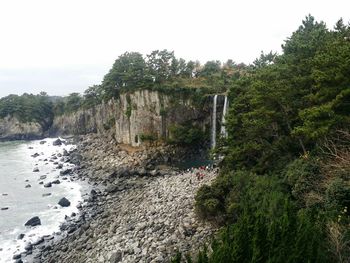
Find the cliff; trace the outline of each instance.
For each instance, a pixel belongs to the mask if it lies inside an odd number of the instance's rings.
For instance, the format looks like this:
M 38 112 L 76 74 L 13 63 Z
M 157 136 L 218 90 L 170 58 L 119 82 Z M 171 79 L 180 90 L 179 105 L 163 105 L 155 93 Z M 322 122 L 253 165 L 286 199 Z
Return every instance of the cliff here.
M 0 119 L 0 140 L 11 140 L 34 139 L 38 139 L 44 136 L 44 131 L 42 127 L 39 123 L 35 122 L 26 122 L 24 123 L 20 121 L 15 117 L 7 116 L 7 117 Z
M 157 91 L 143 90 L 140 90 L 129 93 L 124 93 L 120 94 L 119 98 L 111 100 L 107 103 L 103 103 L 90 109 L 80 110 L 74 113 L 56 117 L 53 122 L 51 130 L 51 135 L 68 135 L 94 133 L 104 133 L 111 130 L 115 140 L 119 143 L 128 144 L 132 146 L 139 146 L 143 143 L 142 138 L 166 139 L 171 138 L 171 126 L 187 123 L 195 124 L 205 132 L 209 132 L 212 120 L 212 99 L 207 97 L 196 103 L 192 97 L 182 93 L 176 93 L 168 94 Z M 222 112 L 223 102 L 223 95 L 218 100 L 218 113 Z M 218 114 L 217 119 L 221 121 L 221 114 Z

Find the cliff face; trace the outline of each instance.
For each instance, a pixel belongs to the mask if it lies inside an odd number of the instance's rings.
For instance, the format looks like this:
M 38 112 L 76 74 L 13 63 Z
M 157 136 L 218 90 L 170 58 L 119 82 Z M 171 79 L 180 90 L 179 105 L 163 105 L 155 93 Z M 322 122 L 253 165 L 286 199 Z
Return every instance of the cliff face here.
M 165 139 L 171 137 L 170 127 L 187 122 L 200 126 L 204 131 L 210 129 L 212 119 L 211 117 L 212 103 L 209 97 L 207 102 L 202 105 L 196 105 L 188 98 L 180 94 L 166 94 L 155 91 L 144 90 L 140 90 L 132 93 L 127 93 L 121 94 L 119 98 L 97 106 L 87 110 L 80 110 L 72 114 L 55 117 L 51 131 L 51 135 L 60 135 L 83 134 L 94 132 L 101 133 L 108 131 L 112 131 L 117 142 L 131 145 L 132 146 L 140 146 L 142 143 L 142 138 L 149 137 Z M 223 100 L 221 99 L 218 104 L 218 112 L 222 108 Z M 222 117 L 218 116 L 218 119 Z
M 90 133 L 101 133 L 105 131 L 108 125 L 110 125 L 113 120 L 116 110 L 115 106 L 115 102 L 116 101 L 112 100 L 107 103 L 103 103 L 99 105 L 89 109 L 85 110 L 80 110 L 71 114 L 65 114 L 61 116 L 55 116 L 52 126 L 50 130 L 50 135 L 54 136 L 61 135 L 78 135 Z
M 42 126 L 38 123 L 34 122 L 28 122 L 24 123 L 19 121 L 16 117 L 11 117 L 9 116 L 2 119 L 0 119 L 0 140 L 10 140 L 33 139 L 38 139 L 42 137 L 43 137 L 44 133 Z

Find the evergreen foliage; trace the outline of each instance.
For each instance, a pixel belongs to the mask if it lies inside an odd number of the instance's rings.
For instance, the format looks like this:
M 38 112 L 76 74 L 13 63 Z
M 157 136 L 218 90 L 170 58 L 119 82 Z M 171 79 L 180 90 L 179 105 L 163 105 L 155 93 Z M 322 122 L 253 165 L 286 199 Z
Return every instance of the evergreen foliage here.
M 52 103 L 50 99 L 45 92 L 42 92 L 38 95 L 28 94 L 26 93 L 20 96 L 16 95 L 11 95 L 4 97 L 0 99 L 0 118 L 4 118 L 8 116 L 13 116 L 23 122 L 37 122 L 41 124 L 44 129 L 49 128 L 52 122 L 53 118 Z
M 244 75 L 232 80 L 229 91 L 230 108 L 226 125 L 229 135 L 223 152 L 226 156 L 221 166 L 221 173 L 211 186 L 203 186 L 198 192 L 196 198 L 196 207 L 198 214 L 202 217 L 223 225 L 221 233 L 211 246 L 212 250 L 206 262 L 350 262 L 350 237 L 348 227 L 349 222 L 350 178 L 348 172 L 350 168 L 350 148 L 348 144 L 350 121 L 350 64 L 350 41 L 350 27 L 339 20 L 334 29 L 329 31 L 323 22 L 318 22 L 310 15 L 305 18 L 302 24 L 283 45 L 283 54 L 279 55 L 272 53 L 261 55 Z M 203 255 L 197 258 L 197 262 L 203 261 Z M 340 131 L 343 136 L 338 136 Z

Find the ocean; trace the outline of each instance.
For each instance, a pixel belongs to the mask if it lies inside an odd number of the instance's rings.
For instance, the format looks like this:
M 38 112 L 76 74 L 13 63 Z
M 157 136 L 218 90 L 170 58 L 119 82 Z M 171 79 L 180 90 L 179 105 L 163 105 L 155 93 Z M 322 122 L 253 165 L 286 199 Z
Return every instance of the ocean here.
M 81 182 L 75 181 L 70 181 L 69 176 L 67 180 L 63 180 L 59 175 L 60 171 L 54 163 L 60 159 L 54 160 L 50 160 L 53 155 L 58 155 L 63 153 L 63 149 L 69 150 L 75 146 L 71 145 L 53 146 L 54 139 L 45 139 L 46 143 L 42 144 L 38 141 L 32 141 L 0 142 L 0 262 L 12 262 L 13 255 L 24 251 L 25 245 L 30 242 L 34 242 L 40 237 L 44 235 L 50 235 L 59 231 L 59 226 L 65 219 L 65 215 L 70 216 L 73 212 L 78 213 L 77 204 L 82 201 L 82 194 L 84 186 Z M 37 215 L 41 220 L 41 225 L 34 227 L 25 227 L 24 225 L 28 220 Z M 64 196 L 71 202 L 70 206 L 64 208 L 58 205 L 58 201 Z M 45 188 L 44 184 L 55 180 L 60 179 L 60 184 L 52 184 L 52 187 Z M 63 163 L 63 169 L 73 166 L 67 163 Z M 24 238 L 20 240 L 17 237 L 21 234 L 25 234 Z M 38 168 L 40 172 L 33 172 L 34 168 Z M 37 153 L 37 157 L 31 157 Z M 43 184 L 39 184 L 42 180 Z

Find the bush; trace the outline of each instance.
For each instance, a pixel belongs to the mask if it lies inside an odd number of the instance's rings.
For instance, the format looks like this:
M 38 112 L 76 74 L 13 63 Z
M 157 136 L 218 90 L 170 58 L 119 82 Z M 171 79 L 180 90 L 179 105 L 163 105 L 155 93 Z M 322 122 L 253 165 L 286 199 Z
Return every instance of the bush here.
M 318 189 L 321 178 L 318 162 L 311 158 L 307 159 L 299 158 L 292 162 L 286 167 L 285 172 L 285 178 L 286 182 L 291 188 L 291 192 L 293 197 L 298 200 L 300 204 L 304 204 L 306 195 L 312 191 Z
M 208 256 L 208 260 L 203 262 L 215 263 L 218 262 L 235 262 L 240 263 L 249 262 L 269 262 L 273 263 L 288 262 L 294 263 L 305 262 L 332 262 L 328 253 L 327 247 L 326 234 L 322 222 L 319 218 L 318 214 L 311 210 L 302 210 L 298 211 L 296 206 L 289 200 L 288 196 L 272 191 L 266 191 L 260 200 L 257 200 L 254 192 L 248 191 L 245 197 L 246 202 L 243 206 L 243 211 L 234 224 L 230 224 L 222 229 L 218 237 L 212 244 L 212 253 Z M 203 253 L 197 260 L 198 263 L 203 257 Z
M 168 141 L 169 143 L 174 144 L 186 146 L 191 146 L 198 145 L 205 140 L 206 137 L 204 133 L 201 128 L 197 126 L 190 123 L 185 123 L 187 124 L 179 125 L 181 124 L 176 125 L 172 125 L 169 129 L 171 136 L 171 137 Z
M 342 179 L 340 178 L 336 178 L 330 183 L 326 191 L 326 204 L 329 209 L 334 209 L 338 211 L 339 211 L 343 209 L 345 208 L 343 207 L 350 208 L 350 188 L 349 184 Z

